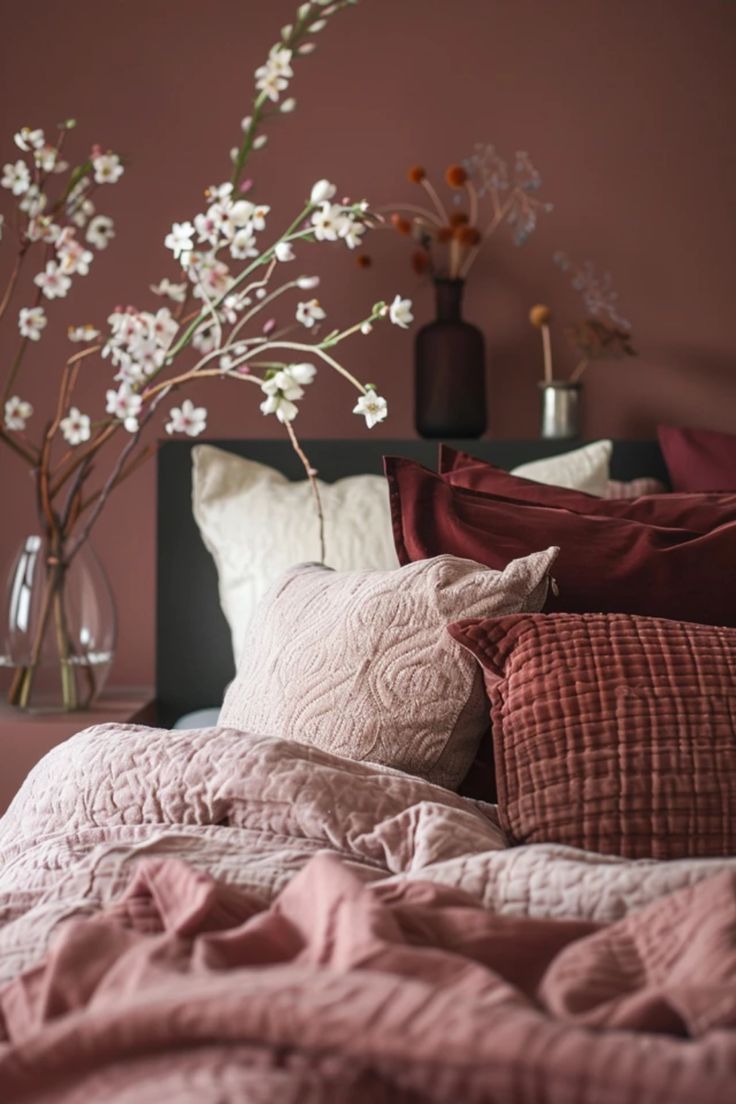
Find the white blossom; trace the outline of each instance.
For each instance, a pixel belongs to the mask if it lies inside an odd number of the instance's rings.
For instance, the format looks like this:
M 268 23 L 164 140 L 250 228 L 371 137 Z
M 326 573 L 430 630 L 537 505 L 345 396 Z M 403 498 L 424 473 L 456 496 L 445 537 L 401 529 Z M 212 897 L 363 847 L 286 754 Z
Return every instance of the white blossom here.
M 213 202 L 226 202 L 230 197 L 233 190 L 233 186 L 231 182 L 226 182 L 219 185 L 209 186 L 206 190 L 206 196 Z
M 47 197 L 39 188 L 36 184 L 31 184 L 23 195 L 19 203 L 19 208 L 28 214 L 30 218 L 34 218 L 41 214 L 45 208 L 47 203 Z
M 366 228 L 364 224 L 352 218 L 346 216 L 340 222 L 338 232 L 340 237 L 350 249 L 357 247 L 361 244 L 361 237 L 365 232 Z
M 342 206 L 330 204 L 327 200 L 312 215 L 311 222 L 314 228 L 315 239 L 320 240 L 336 241 L 342 220 L 344 216 Z
M 246 227 L 237 231 L 230 245 L 230 252 L 233 258 L 238 259 L 242 259 L 259 255 L 255 245 L 255 241 L 251 227 Z
M 93 253 L 85 248 L 74 236 L 75 232 L 73 228 L 68 227 L 62 232 L 55 245 L 61 271 L 68 274 L 86 275 L 89 271 L 89 267 L 94 258 Z
M 138 417 L 142 404 L 142 397 L 135 393 L 127 382 L 122 382 L 117 391 L 109 389 L 106 393 L 106 411 L 120 420 L 127 431 L 135 434 L 139 429 Z
M 41 288 L 43 295 L 49 299 L 65 297 L 71 285 L 71 280 L 61 269 L 58 263 L 54 261 L 48 261 L 45 270 L 34 277 L 34 283 Z
M 59 159 L 59 152 L 57 148 L 49 144 L 44 144 L 40 148 L 36 148 L 33 153 L 34 162 L 38 167 L 42 171 L 47 173 L 54 172 L 58 173 L 66 171 L 69 167 L 68 162 Z
M 164 350 L 168 350 L 179 327 L 178 323 L 172 316 L 168 307 L 161 307 L 152 318 L 149 314 L 147 317 L 150 322 L 151 331 L 155 342 L 158 347 Z
M 195 407 L 190 399 L 184 399 L 180 408 L 175 407 L 171 409 L 169 422 L 165 426 L 167 433 L 184 433 L 192 437 L 198 436 L 206 427 L 207 410 L 203 407 Z
M 295 403 L 278 394 L 269 395 L 259 406 L 263 414 L 267 414 L 274 413 L 281 423 L 285 423 L 293 421 L 299 411 Z
M 316 367 L 310 363 L 297 363 L 289 366 L 285 371 L 300 385 L 307 385 L 312 383 L 316 375 Z
M 31 241 L 43 240 L 49 243 L 55 243 L 59 238 L 62 232 L 61 228 L 56 224 L 52 222 L 49 216 L 38 215 L 30 219 L 26 229 L 26 236 Z
M 281 92 L 287 88 L 289 80 L 293 75 L 290 63 L 293 51 L 280 46 L 274 46 L 271 51 L 265 64 L 257 69 L 255 73 L 257 90 L 265 93 L 271 101 L 277 102 Z
M 310 196 L 310 203 L 316 206 L 332 199 L 336 193 L 337 187 L 324 178 L 316 182 L 312 188 Z
M 14 164 L 10 163 L 6 163 L 3 167 L 3 174 L 0 180 L 0 186 L 11 190 L 12 194 L 18 196 L 27 191 L 30 185 L 30 173 L 28 167 L 25 162 L 19 159 Z
M 171 282 L 166 276 L 156 285 L 150 285 L 150 290 L 156 295 L 168 298 L 175 302 L 180 303 L 184 302 L 186 295 L 186 283 L 177 284 Z
M 86 324 L 79 326 L 69 326 L 67 331 L 68 339 L 75 343 L 88 343 L 93 341 L 100 337 L 100 331 L 90 324 Z
M 30 403 L 21 399 L 17 396 L 13 396 L 5 402 L 4 413 L 4 420 L 5 428 L 12 431 L 21 431 L 25 430 L 27 420 L 33 415 L 33 408 Z
M 313 327 L 316 322 L 325 318 L 326 314 L 316 297 L 306 302 L 301 302 L 297 304 L 296 316 L 297 320 L 309 329 Z
M 368 321 L 366 321 L 360 326 L 360 330 L 361 334 L 365 335 L 369 335 L 373 330 L 372 324 Z
M 263 148 L 267 143 L 269 137 L 265 134 L 260 134 L 254 138 L 252 145 L 254 150 L 258 150 Z
M 193 243 L 194 227 L 191 222 L 188 221 L 181 223 L 174 222 L 170 233 L 166 236 L 164 245 L 172 251 L 175 259 L 181 259 L 183 264 L 187 263 L 188 257 L 191 253 L 193 248 Z
M 92 163 L 94 171 L 94 179 L 97 184 L 116 183 L 122 175 L 124 171 L 124 167 L 121 162 L 119 155 L 111 152 L 106 153 L 100 153 L 92 157 Z
M 300 276 L 296 281 L 296 285 L 301 290 L 310 290 L 318 287 L 321 279 L 317 276 Z
M 270 210 L 270 206 L 266 205 L 257 205 L 253 207 L 252 216 L 252 225 L 256 231 L 263 231 L 266 227 L 266 218 Z
M 366 393 L 360 396 L 352 412 L 364 416 L 368 428 L 372 428 L 376 424 L 384 420 L 387 415 L 387 403 L 385 399 L 379 395 L 372 389 L 368 389 Z
M 33 149 L 40 149 L 46 141 L 43 129 L 34 129 L 24 126 L 14 135 L 14 141 L 17 147 L 23 151 L 28 152 Z
M 280 111 L 283 113 L 290 113 L 294 111 L 296 107 L 296 101 L 293 97 L 289 97 L 282 102 L 280 106 Z
M 411 313 L 412 301 L 409 299 L 402 299 L 398 293 L 389 308 L 389 315 L 391 322 L 403 328 L 407 328 L 413 320 L 413 314 Z
M 90 221 L 85 237 L 87 242 L 91 244 L 99 250 L 105 249 L 110 241 L 115 235 L 113 220 L 109 217 L 104 215 L 98 215 Z
M 287 262 L 295 259 L 295 255 L 292 246 L 290 242 L 281 241 L 276 244 L 274 251 L 276 258 L 279 262 Z
M 47 324 L 47 318 L 44 309 L 39 306 L 30 308 L 21 308 L 19 312 L 18 323 L 19 329 L 22 336 L 31 340 L 36 341 L 40 340 L 41 333 Z
M 91 425 L 89 416 L 80 412 L 77 407 L 71 407 L 67 416 L 60 423 L 61 432 L 67 442 L 74 446 L 89 440 L 91 433 Z

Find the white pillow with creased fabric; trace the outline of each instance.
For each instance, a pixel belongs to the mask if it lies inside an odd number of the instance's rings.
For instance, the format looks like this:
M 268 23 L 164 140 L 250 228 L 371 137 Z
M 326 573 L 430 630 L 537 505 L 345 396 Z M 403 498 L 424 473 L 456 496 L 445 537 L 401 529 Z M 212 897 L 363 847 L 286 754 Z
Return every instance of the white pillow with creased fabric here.
M 609 477 L 610 463 L 613 445 L 612 441 L 603 439 L 563 454 L 523 464 L 513 469 L 511 474 L 541 483 L 577 490 L 600 497 L 605 497 Z
M 205 545 L 215 560 L 221 606 L 230 627 L 235 661 L 241 654 L 255 606 L 275 580 L 295 564 L 320 560 L 319 527 L 311 485 L 307 479 L 293 482 L 276 469 L 206 444 L 193 447 L 192 498 L 194 516 Z M 399 567 L 394 545 L 386 481 L 382 476 L 365 474 L 319 485 L 324 520 L 326 564 L 338 570 L 389 569 Z

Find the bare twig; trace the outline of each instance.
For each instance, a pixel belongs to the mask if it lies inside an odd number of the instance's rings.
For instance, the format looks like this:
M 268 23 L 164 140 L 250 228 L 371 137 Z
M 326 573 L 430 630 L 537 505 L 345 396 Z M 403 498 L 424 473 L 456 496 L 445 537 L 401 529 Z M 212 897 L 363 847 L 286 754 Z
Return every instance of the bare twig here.
M 317 479 L 317 472 L 312 466 L 308 458 L 301 447 L 291 422 L 286 421 L 285 425 L 292 445 L 303 465 L 312 490 L 318 517 L 320 553 L 320 562 L 324 564 L 326 556 L 324 524 L 324 517 Z

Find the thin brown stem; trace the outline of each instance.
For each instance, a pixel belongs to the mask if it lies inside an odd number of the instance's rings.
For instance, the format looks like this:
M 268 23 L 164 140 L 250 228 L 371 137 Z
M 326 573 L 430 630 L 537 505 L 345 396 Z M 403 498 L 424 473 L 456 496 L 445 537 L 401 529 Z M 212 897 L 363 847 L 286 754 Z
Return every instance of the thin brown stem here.
M 308 458 L 301 447 L 291 422 L 287 422 L 285 424 L 292 446 L 303 465 L 313 493 L 318 519 L 320 554 L 320 562 L 324 564 L 326 555 L 324 524 L 324 517 L 317 479 L 317 472 L 312 466 Z
M 589 365 L 589 361 L 587 359 L 583 358 L 577 365 L 570 376 L 570 383 L 578 382 Z

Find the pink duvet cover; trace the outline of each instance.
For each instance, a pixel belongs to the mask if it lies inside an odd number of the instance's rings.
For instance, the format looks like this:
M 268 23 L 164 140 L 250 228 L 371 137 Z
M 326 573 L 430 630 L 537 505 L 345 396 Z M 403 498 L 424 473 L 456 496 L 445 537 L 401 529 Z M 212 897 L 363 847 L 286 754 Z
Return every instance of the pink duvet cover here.
M 730 1104 L 736 1097 L 736 860 L 706 860 L 659 864 L 608 859 L 560 847 L 506 848 L 489 806 L 478 806 L 431 785 L 369 764 L 355 764 L 297 744 L 218 729 L 181 733 L 104 725 L 81 734 L 39 763 L 0 824 L 0 1085 L 1 1101 L 229 1102 L 428 1101 L 611 1104 Z

